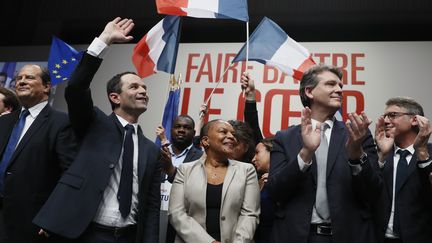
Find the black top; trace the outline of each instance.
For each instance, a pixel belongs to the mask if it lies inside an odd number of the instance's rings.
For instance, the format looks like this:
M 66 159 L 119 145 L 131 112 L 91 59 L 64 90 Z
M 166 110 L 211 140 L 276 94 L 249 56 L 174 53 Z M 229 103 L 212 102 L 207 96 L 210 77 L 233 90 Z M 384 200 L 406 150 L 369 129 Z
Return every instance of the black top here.
M 220 220 L 219 222 L 221 203 L 222 191 L 223 183 L 217 185 L 207 184 L 206 205 L 206 225 L 207 233 L 215 239 L 215 240 L 220 241 L 221 238 L 220 233 Z

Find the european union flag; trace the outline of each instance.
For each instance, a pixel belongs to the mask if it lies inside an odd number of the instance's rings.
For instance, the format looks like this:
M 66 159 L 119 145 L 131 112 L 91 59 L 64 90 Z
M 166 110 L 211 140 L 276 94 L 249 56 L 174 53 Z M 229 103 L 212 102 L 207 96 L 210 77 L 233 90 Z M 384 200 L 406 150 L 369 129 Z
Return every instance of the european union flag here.
M 54 36 L 53 35 L 52 42 L 48 62 L 48 69 L 50 73 L 51 77 L 51 83 L 53 86 L 64 81 L 68 81 L 76 66 L 79 62 L 84 52 L 79 52 L 69 45 L 61 40 Z

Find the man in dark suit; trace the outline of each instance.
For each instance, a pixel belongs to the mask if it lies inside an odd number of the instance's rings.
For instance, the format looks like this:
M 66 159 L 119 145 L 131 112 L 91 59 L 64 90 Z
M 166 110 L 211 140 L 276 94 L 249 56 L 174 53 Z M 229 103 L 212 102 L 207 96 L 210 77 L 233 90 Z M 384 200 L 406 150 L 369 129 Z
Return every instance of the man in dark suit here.
M 37 65 L 25 65 L 18 73 L 16 80 L 16 92 L 23 108 L 0 117 L 0 197 L 1 213 L 4 217 L 4 228 L 0 230 L 7 235 L 2 235 L 1 242 L 25 243 L 39 242 L 43 240 L 38 234 L 38 228 L 32 224 L 32 220 L 47 199 L 64 170 L 69 166 L 75 154 L 76 146 L 67 115 L 51 108 L 48 102 L 51 87 L 49 71 Z
M 368 128 L 370 121 L 364 112 L 360 115 L 353 113 L 348 114 L 349 119 L 345 125 L 334 118 L 334 114 L 341 108 L 342 100 L 342 74 L 340 70 L 334 67 L 325 65 L 316 65 L 308 70 L 302 77 L 300 85 L 300 97 L 305 108 L 302 110 L 301 125 L 291 127 L 286 130 L 277 133 L 271 155 L 270 171 L 267 184 L 271 197 L 275 202 L 275 216 L 273 228 L 273 241 L 280 243 L 349 243 L 370 243 L 375 242 L 372 220 L 371 207 L 373 200 L 380 191 L 382 182 L 378 174 L 377 156 L 372 137 Z
M 159 148 L 142 134 L 141 128 L 137 124 L 139 116 L 147 109 L 148 98 L 145 82 L 133 72 L 126 72 L 115 75 L 107 84 L 107 94 L 113 110 L 112 114 L 108 116 L 93 105 L 90 90 L 90 84 L 102 61 L 100 55 L 110 44 L 129 41 L 133 38 L 128 35 L 134 25 L 133 20 L 117 18 L 107 24 L 101 35 L 92 42 L 73 74 L 65 91 L 71 123 L 80 144 L 80 149 L 71 167 L 62 177 L 47 202 L 35 218 L 33 222 L 42 228 L 41 233 L 47 235 L 51 233 L 72 239 L 76 242 L 84 243 L 115 242 L 144 242 L 159 243 L 160 177 Z
M 170 243 L 174 242 L 176 233 L 173 227 L 169 224 L 167 216 L 168 205 L 171 185 L 175 176 L 177 168 L 180 164 L 198 160 L 203 155 L 203 151 L 193 146 L 193 139 L 196 133 L 195 130 L 195 123 L 192 117 L 188 115 L 179 115 L 173 122 L 171 130 L 171 143 L 165 139 L 163 139 L 164 135 L 164 129 L 160 125 L 157 130 L 158 137 L 162 138 L 161 159 L 163 171 L 164 173 L 161 187 L 163 196 L 161 198 L 162 202 L 161 225 L 161 229 L 164 229 L 164 226 L 167 226 L 167 230 L 161 232 L 166 232 L 166 238 L 165 242 Z
M 384 115 L 379 118 L 376 126 L 375 135 L 379 158 L 379 163 L 385 183 L 383 191 L 376 209 L 377 234 L 380 242 L 391 243 L 428 243 L 432 241 L 432 188 L 428 178 L 432 168 L 431 161 L 432 145 L 428 143 L 432 130 L 429 120 L 424 115 L 422 106 L 412 99 L 405 97 L 397 97 L 387 100 Z

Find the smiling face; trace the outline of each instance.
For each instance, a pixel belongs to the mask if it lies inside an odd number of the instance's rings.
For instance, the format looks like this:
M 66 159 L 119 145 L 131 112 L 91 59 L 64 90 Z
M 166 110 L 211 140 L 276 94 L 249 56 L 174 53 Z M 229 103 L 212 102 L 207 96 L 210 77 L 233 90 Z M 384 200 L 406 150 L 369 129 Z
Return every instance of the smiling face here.
M 335 112 L 341 107 L 342 103 L 342 89 L 343 85 L 342 82 L 337 75 L 329 71 L 325 71 L 317 75 L 318 83 L 314 88 L 306 88 L 306 93 L 307 97 L 311 100 L 311 108 L 323 108 L 331 112 Z
M 396 139 L 406 134 L 411 133 L 414 131 L 413 129 L 417 124 L 413 114 L 409 113 L 407 109 L 400 107 L 396 105 L 391 105 L 386 107 L 384 115 L 384 119 L 385 129 L 386 135 L 393 134 Z
M 16 78 L 16 93 L 20 101 L 24 107 L 29 108 L 43 101 L 48 100 L 50 87 L 51 87 L 49 82 L 44 84 L 41 77 L 42 73 L 42 69 L 37 65 L 27 65 L 22 67 L 18 74 Z
M 229 157 L 233 153 L 234 149 L 237 144 L 237 140 L 234 136 L 234 130 L 232 126 L 228 122 L 221 120 L 216 120 L 211 123 L 206 136 L 205 134 L 202 139 L 202 143 L 205 149 L 208 156 L 212 156 L 212 155 L 225 157 Z
M 120 93 L 114 92 L 110 93 L 109 97 L 111 101 L 115 106 L 114 110 L 118 113 L 123 114 L 128 114 L 137 117 L 141 114 L 146 111 L 149 98 L 148 99 L 147 92 L 147 88 L 143 80 L 138 76 L 134 74 L 129 73 L 121 76 L 120 83 Z

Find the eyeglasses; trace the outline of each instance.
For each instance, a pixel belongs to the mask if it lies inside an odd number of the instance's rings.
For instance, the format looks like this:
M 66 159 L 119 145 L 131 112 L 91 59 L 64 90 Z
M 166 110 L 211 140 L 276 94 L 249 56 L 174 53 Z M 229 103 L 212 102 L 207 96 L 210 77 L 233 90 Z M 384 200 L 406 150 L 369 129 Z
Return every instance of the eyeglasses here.
M 387 116 L 389 120 L 393 120 L 401 116 L 406 115 L 414 115 L 413 113 L 397 112 L 388 112 L 390 113 L 386 113 L 381 116 L 385 119 Z

